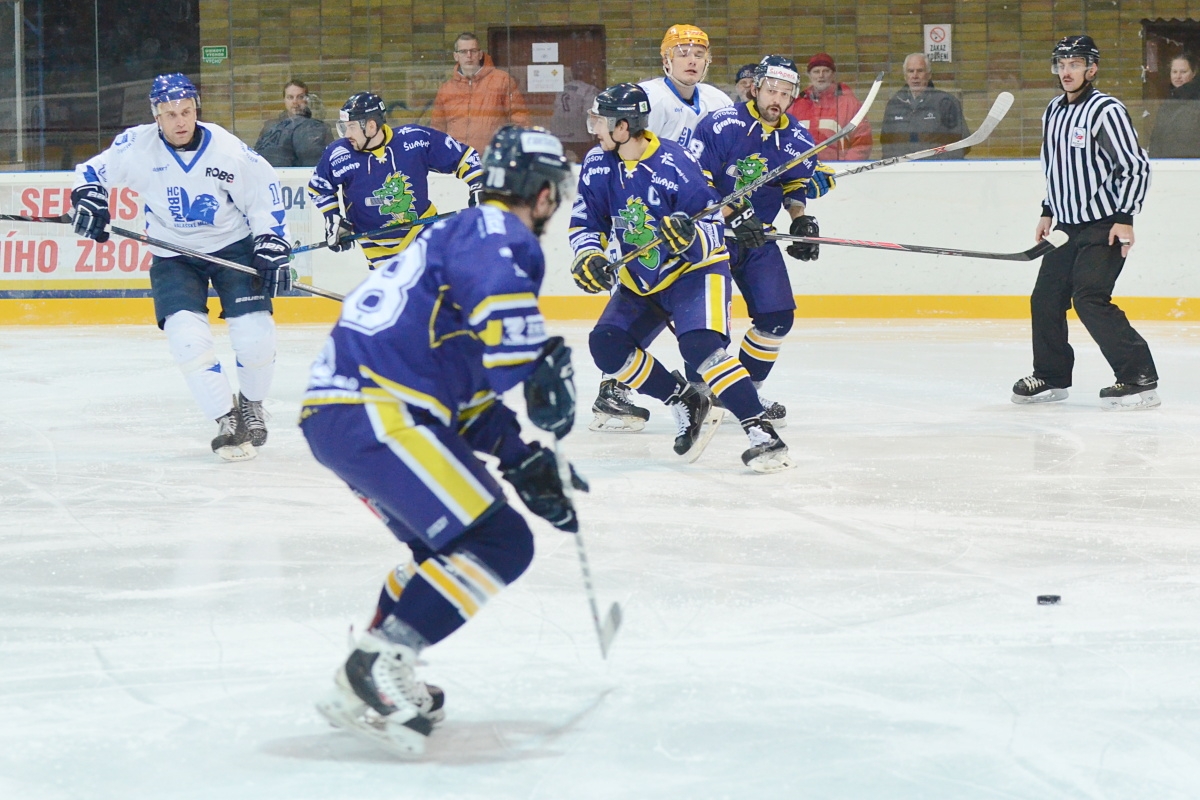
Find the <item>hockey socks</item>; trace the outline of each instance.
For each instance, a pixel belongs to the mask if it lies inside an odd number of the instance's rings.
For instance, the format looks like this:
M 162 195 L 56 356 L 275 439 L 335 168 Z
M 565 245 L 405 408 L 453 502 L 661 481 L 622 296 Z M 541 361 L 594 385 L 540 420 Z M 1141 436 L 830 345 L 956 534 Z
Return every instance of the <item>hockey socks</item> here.
M 754 382 L 759 383 L 765 380 L 777 359 L 784 339 L 783 335 L 776 336 L 762 331 L 755 327 L 751 327 L 746 333 L 742 341 L 739 355 L 739 359 Z
M 639 348 L 631 353 L 622 368 L 615 373 L 614 377 L 620 382 L 635 390 L 665 402 L 677 391 L 677 383 L 674 377 L 650 354 Z
M 701 366 L 700 373 L 704 380 L 721 400 L 724 406 L 742 421 L 761 415 L 763 411 L 756 389 L 746 368 L 722 349 L 711 354 Z

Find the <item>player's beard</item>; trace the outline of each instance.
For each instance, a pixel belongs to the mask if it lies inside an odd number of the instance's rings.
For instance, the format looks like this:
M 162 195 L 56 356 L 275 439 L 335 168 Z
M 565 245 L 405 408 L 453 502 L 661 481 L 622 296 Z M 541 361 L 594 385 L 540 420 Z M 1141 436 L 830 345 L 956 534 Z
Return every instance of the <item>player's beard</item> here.
M 779 105 L 773 104 L 772 105 L 758 109 L 763 121 L 771 125 L 775 125 L 779 120 L 783 112 L 783 108 Z

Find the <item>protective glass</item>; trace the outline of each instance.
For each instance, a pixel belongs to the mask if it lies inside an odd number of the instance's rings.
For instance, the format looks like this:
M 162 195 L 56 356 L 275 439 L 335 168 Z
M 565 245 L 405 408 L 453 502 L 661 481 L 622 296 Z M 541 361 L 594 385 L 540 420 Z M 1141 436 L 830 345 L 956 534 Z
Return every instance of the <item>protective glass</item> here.
M 1051 62 L 1051 72 L 1055 75 L 1059 75 L 1061 71 L 1060 66 L 1060 61 L 1075 59 L 1082 60 L 1084 63 L 1083 69 L 1085 70 L 1090 66 L 1096 62 L 1090 57 L 1077 56 L 1073 56 L 1069 59 L 1063 59 L 1059 57 L 1052 57 Z
M 157 117 L 164 113 L 172 115 L 190 115 L 194 116 L 198 113 L 200 106 L 199 97 L 195 98 L 188 98 L 181 100 L 173 100 L 159 103 L 152 105 L 152 112 L 154 117 Z
M 708 58 L 708 48 L 702 45 L 696 44 L 680 44 L 672 47 L 669 51 L 670 57 L 690 57 L 704 60 Z
M 616 120 L 602 116 L 594 112 L 589 111 L 587 115 L 587 130 L 590 135 L 598 135 L 601 130 L 611 133 L 615 127 Z
M 777 78 L 764 78 L 757 84 L 760 90 L 765 89 L 787 94 L 789 96 L 794 96 L 797 92 L 798 87 L 794 84 Z
M 336 127 L 339 137 L 347 137 L 350 131 L 361 133 L 365 136 L 365 131 L 362 122 L 358 120 L 353 120 L 349 121 L 337 121 Z

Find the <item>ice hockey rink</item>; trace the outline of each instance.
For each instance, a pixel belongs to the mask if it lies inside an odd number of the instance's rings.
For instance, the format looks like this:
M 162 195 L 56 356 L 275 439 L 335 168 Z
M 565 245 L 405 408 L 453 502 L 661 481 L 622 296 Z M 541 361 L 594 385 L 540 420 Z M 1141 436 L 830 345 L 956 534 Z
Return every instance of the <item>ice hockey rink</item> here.
M 1008 400 L 1012 381 L 1029 373 L 1028 322 L 800 320 L 788 341 L 767 393 L 788 405 L 794 470 L 766 477 L 749 473 L 738 460 L 746 439 L 729 423 L 696 465 L 679 464 L 669 449 L 673 426 L 661 405 L 640 435 L 596 435 L 585 428 L 598 375 L 586 354 L 586 326 L 556 324 L 575 347 L 582 408 L 566 447 L 593 486 L 579 510 L 601 604 L 621 602 L 626 618 L 607 662 L 599 654 L 572 540 L 537 520 L 538 557 L 529 571 L 451 639 L 426 651 L 422 677 L 446 689 L 448 716 L 420 760 L 406 763 L 328 726 L 312 707 L 347 652 L 347 628 L 368 618 L 383 577 L 407 552 L 310 454 L 294 423 L 308 367 L 326 332 L 325 326 L 282 327 L 270 441 L 253 463 L 221 463 L 208 449 L 216 427 L 197 413 L 159 332 L 151 327 L 6 328 L 0 341 L 0 798 L 290 798 L 1196 798 L 1200 792 L 1200 325 L 1139 322 L 1159 365 L 1163 406 L 1157 411 L 1103 413 L 1095 393 L 1113 379 L 1091 340 L 1076 324 L 1077 375 L 1068 402 L 1019 408 Z M 680 363 L 666 340 L 654 349 L 670 366 Z M 233 358 L 220 325 L 220 351 L 228 370 Z M 1061 594 L 1059 606 L 1038 606 L 1039 594 Z

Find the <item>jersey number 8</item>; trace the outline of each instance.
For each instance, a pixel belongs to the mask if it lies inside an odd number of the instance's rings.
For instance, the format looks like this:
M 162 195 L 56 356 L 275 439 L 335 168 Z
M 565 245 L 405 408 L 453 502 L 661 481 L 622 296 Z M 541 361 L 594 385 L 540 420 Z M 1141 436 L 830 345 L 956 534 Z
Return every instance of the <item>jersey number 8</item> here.
M 418 240 L 398 257 L 389 262 L 345 298 L 340 325 L 370 336 L 392 327 L 396 322 L 406 306 L 409 292 L 421 278 L 425 269 L 425 242 Z

